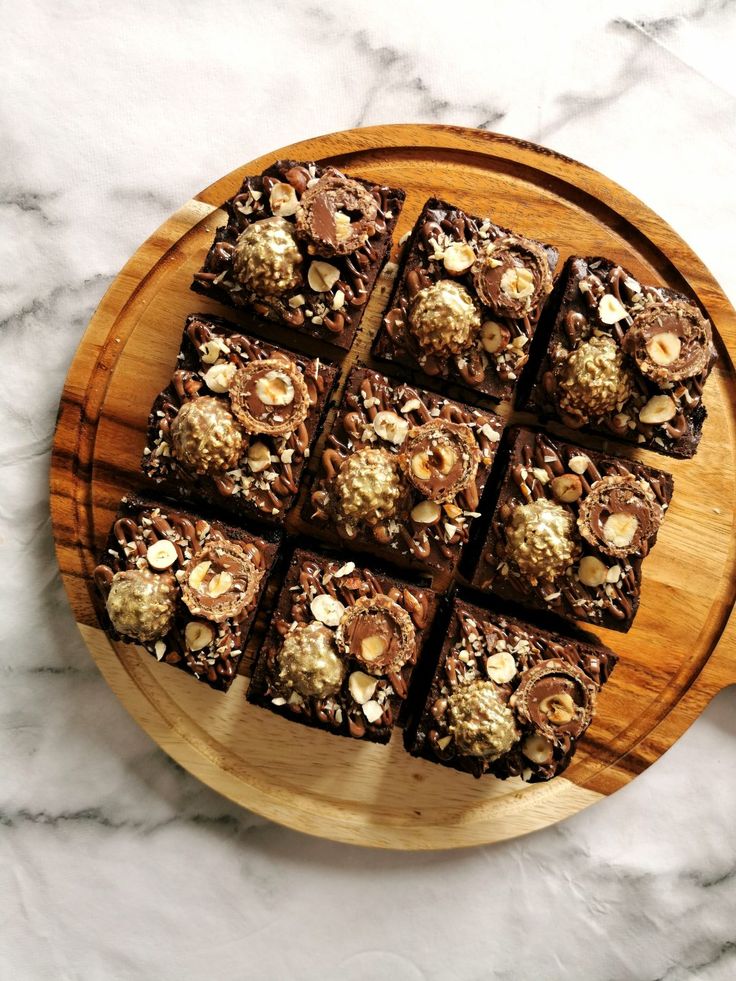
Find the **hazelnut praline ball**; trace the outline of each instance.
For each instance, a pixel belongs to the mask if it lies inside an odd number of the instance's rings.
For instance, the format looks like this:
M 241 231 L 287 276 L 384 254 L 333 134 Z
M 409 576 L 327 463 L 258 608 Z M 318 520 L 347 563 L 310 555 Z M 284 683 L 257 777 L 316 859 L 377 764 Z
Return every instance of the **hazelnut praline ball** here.
M 314 622 L 299 626 L 286 635 L 277 657 L 278 671 L 277 677 L 279 688 L 285 691 L 295 690 L 304 697 L 323 698 L 338 691 L 344 678 L 345 665 L 338 655 L 332 630 L 319 623 Z
M 113 628 L 122 635 L 132 637 L 142 641 L 149 641 L 165 635 L 170 629 L 176 609 L 176 586 L 172 574 L 157 574 L 145 569 L 132 569 L 114 574 L 106 602 L 106 608 Z
M 243 451 L 243 433 L 235 418 L 223 401 L 214 397 L 204 396 L 184 403 L 171 424 L 172 449 L 175 457 L 198 474 L 218 473 L 235 468 Z
M 232 264 L 234 277 L 244 286 L 258 296 L 265 297 L 277 296 L 301 285 L 303 281 L 302 264 L 303 260 L 295 237 L 293 224 L 280 217 L 274 217 L 251 223 L 240 235 L 236 244 Z
M 513 713 L 492 682 L 477 680 L 457 688 L 448 699 L 449 730 L 460 753 L 493 761 L 509 751 L 518 740 L 520 735 Z
M 531 578 L 552 580 L 569 566 L 580 550 L 572 537 L 573 525 L 573 515 L 562 506 L 542 497 L 530 503 L 518 506 L 513 512 L 506 528 L 506 549 L 508 557 L 515 561 L 521 571 Z
M 468 291 L 461 285 L 451 280 L 443 279 L 419 291 L 412 302 L 408 317 L 411 330 L 420 346 L 428 353 L 447 356 L 460 353 L 471 346 L 481 326 L 481 318 L 479 308 Z
M 559 381 L 560 392 L 559 401 L 562 410 L 583 421 L 615 411 L 629 398 L 632 392 L 632 378 L 621 351 L 613 339 L 605 335 L 592 337 L 581 344 L 569 354 L 560 374 Z
M 338 473 L 335 485 L 338 511 L 343 518 L 356 523 L 363 523 L 372 527 L 397 513 L 405 490 L 399 470 L 397 457 L 383 449 L 366 448 L 358 451 L 349 456 Z

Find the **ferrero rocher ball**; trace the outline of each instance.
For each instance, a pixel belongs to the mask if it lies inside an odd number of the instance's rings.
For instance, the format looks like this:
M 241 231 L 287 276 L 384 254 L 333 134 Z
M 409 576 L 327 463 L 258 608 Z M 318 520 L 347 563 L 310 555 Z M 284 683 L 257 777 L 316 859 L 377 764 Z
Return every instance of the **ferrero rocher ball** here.
M 258 296 L 265 297 L 277 296 L 301 285 L 303 281 L 302 266 L 302 257 L 295 238 L 293 224 L 280 217 L 274 217 L 251 223 L 242 233 L 237 241 L 233 258 L 233 272 L 236 279 L 244 286 Z
M 146 569 L 132 569 L 116 573 L 113 578 L 106 602 L 106 609 L 113 627 L 119 634 L 143 641 L 150 641 L 165 635 L 171 627 L 176 607 L 176 583 L 171 573 L 158 574 Z
M 354 453 L 345 461 L 336 478 L 335 486 L 338 511 L 341 517 L 351 523 L 362 523 L 372 527 L 396 514 L 405 491 L 396 456 L 383 449 L 364 448 Z
M 493 761 L 509 751 L 520 737 L 513 713 L 495 685 L 490 681 L 476 680 L 457 688 L 448 699 L 449 730 L 460 753 Z
M 559 379 L 559 405 L 562 410 L 583 424 L 592 418 L 616 411 L 632 394 L 632 377 L 624 361 L 622 352 L 612 338 L 602 335 L 592 337 L 570 353 L 562 369 Z
M 214 397 L 204 396 L 184 403 L 171 424 L 172 451 L 175 457 L 188 468 L 199 474 L 219 473 L 235 468 L 243 451 L 243 435 L 240 427 L 225 403 Z
M 409 324 L 412 332 L 422 349 L 428 353 L 443 356 L 458 354 L 471 346 L 481 326 L 481 318 L 479 308 L 467 290 L 453 280 L 443 279 L 419 291 L 413 301 L 409 311 Z
M 304 697 L 323 698 L 339 690 L 345 674 L 345 665 L 337 653 L 334 640 L 334 632 L 317 621 L 297 627 L 286 635 L 277 657 L 277 678 L 279 690 L 296 691 Z
M 572 513 L 560 505 L 543 498 L 517 507 L 513 512 L 506 528 L 506 551 L 509 558 L 516 562 L 521 572 L 535 580 L 542 579 L 552 580 L 566 569 L 577 556 L 579 547 L 572 537 L 573 519 Z

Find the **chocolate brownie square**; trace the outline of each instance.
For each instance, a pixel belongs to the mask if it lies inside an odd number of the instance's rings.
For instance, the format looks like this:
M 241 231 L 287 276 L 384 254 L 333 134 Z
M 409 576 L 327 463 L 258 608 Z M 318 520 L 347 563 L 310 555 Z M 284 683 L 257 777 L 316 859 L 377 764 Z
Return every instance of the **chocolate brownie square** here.
M 387 312 L 373 347 L 374 356 L 420 371 L 433 378 L 449 380 L 500 401 L 511 397 L 529 353 L 529 348 L 544 302 L 551 290 L 558 254 L 555 248 L 514 233 L 495 224 L 490 218 L 470 215 L 452 204 L 433 198 L 426 202 L 406 247 Z
M 278 601 L 269 633 L 257 657 L 247 697 L 249 701 L 292 720 L 344 736 L 382 743 L 388 743 L 435 612 L 437 600 L 433 590 L 413 585 L 363 567 L 298 549 L 294 554 Z
M 609 456 L 564 442 L 525 427 L 509 430 L 510 449 L 505 454 L 505 470 L 488 534 L 473 580 L 473 585 L 529 607 L 627 632 L 636 616 L 640 595 L 642 562 L 653 546 L 673 493 L 673 478 L 668 474 L 632 460 Z
M 405 730 L 405 746 L 412 755 L 480 777 L 488 773 L 502 779 L 515 775 L 528 782 L 544 782 L 565 771 L 593 718 L 598 694 L 615 666 L 618 656 L 601 644 L 551 633 L 506 615 L 490 611 L 455 600 L 445 641 L 425 702 L 413 722 Z
M 362 366 L 352 370 L 332 428 L 322 451 L 318 475 L 301 516 L 316 529 L 401 564 L 452 572 L 468 539 L 473 521 L 479 517 L 480 500 L 498 447 L 504 423 L 499 416 L 393 380 Z
M 350 347 L 380 271 L 390 255 L 393 232 L 405 199 L 405 191 L 343 174 L 334 167 L 280 159 L 260 175 L 246 177 L 238 193 L 223 205 L 229 220 L 220 228 L 200 270 L 195 275 L 191 289 L 236 307 L 247 308 L 261 316 L 345 349 Z
M 227 692 L 235 676 L 268 576 L 277 554 L 280 534 L 272 530 L 266 538 L 171 506 L 130 497 L 123 499 L 108 537 L 106 548 L 93 575 L 104 603 L 108 634 L 114 639 L 139 644 L 159 660 L 182 669 L 213 688 Z
M 566 263 L 545 317 L 549 325 L 539 329 L 537 343 L 546 346 L 539 366 L 521 381 L 520 404 L 547 417 L 559 419 L 567 426 L 630 442 L 669 456 L 688 458 L 696 453 L 706 415 L 702 391 L 716 358 L 711 324 L 688 297 L 664 287 L 642 285 L 614 261 L 604 258 L 570 257 Z
M 142 460 L 142 471 L 174 499 L 197 499 L 242 516 L 281 523 L 298 491 L 305 463 L 315 439 L 336 377 L 336 367 L 260 341 L 241 333 L 237 326 L 209 315 L 195 314 L 187 317 L 177 369 L 170 385 L 156 399 L 149 418 L 147 443 Z

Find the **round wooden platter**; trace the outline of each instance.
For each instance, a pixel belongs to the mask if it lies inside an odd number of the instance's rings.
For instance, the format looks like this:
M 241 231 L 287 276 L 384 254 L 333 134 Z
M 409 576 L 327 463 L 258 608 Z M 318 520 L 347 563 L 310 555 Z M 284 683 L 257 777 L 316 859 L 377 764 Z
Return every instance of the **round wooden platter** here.
M 319 137 L 268 154 L 223 177 L 177 211 L 136 252 L 112 284 L 91 321 L 68 374 L 60 407 L 51 469 L 51 505 L 58 558 L 69 597 L 85 641 L 107 681 L 131 714 L 169 755 L 204 782 L 245 807 L 302 831 L 350 843 L 408 849 L 437 849 L 498 841 L 552 824 L 622 787 L 666 751 L 720 689 L 736 681 L 736 535 L 736 392 L 732 356 L 736 348 L 736 314 L 703 264 L 666 224 L 629 193 L 583 165 L 541 147 L 492 133 L 439 126 L 402 125 L 365 128 Z M 99 627 L 92 599 L 91 573 L 122 492 L 144 486 L 138 472 L 149 406 L 172 372 L 185 315 L 195 311 L 217 311 L 248 326 L 248 318 L 190 293 L 189 285 L 224 214 L 217 207 L 235 192 L 246 173 L 257 173 L 278 157 L 329 162 L 352 173 L 405 188 L 408 196 L 395 238 L 409 230 L 425 199 L 433 194 L 559 247 L 562 259 L 572 253 L 614 256 L 643 282 L 661 283 L 697 297 L 717 327 L 720 361 L 705 390 L 709 417 L 696 461 L 672 461 L 636 450 L 624 451 L 675 473 L 675 496 L 655 549 L 645 563 L 642 603 L 634 628 L 626 635 L 598 632 L 622 659 L 600 699 L 598 715 L 566 774 L 544 785 L 479 780 L 407 756 L 398 731 L 388 747 L 363 744 L 291 724 L 244 701 L 249 661 L 226 697 L 131 646 L 111 643 Z M 390 286 L 391 271 L 384 272 L 352 352 L 342 362 L 346 371 L 356 356 L 365 358 Z M 315 353 L 317 346 L 268 326 L 265 335 Z

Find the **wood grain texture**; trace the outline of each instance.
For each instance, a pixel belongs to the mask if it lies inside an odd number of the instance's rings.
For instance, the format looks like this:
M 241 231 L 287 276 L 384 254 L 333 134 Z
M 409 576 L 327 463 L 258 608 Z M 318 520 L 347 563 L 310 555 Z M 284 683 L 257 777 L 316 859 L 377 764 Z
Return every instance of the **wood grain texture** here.
M 203 781 L 244 806 L 300 830 L 348 842 L 395 848 L 445 848 L 502 840 L 554 823 L 621 787 L 667 750 L 721 688 L 736 682 L 736 505 L 736 384 L 732 356 L 736 348 L 736 314 L 704 265 L 666 224 L 629 193 L 580 164 L 545 149 L 496 134 L 447 127 L 410 125 L 374 127 L 320 137 L 271 153 L 222 178 L 176 212 L 132 257 L 105 295 L 86 332 L 69 373 L 60 407 L 51 470 L 52 516 L 59 563 L 74 612 L 91 653 L 120 700 L 164 750 Z M 171 375 L 185 315 L 201 310 L 224 314 L 266 337 L 314 353 L 325 353 L 319 344 L 272 325 L 256 328 L 249 317 L 192 294 L 187 287 L 224 215 L 216 208 L 237 189 L 245 173 L 258 172 L 279 156 L 326 161 L 365 177 L 401 186 L 409 192 L 396 237 L 408 230 L 426 198 L 433 193 L 477 213 L 488 212 L 498 223 L 557 245 L 563 259 L 572 252 L 614 256 L 642 281 L 664 284 L 697 297 L 717 328 L 720 362 L 705 391 L 710 416 L 696 461 L 671 461 L 634 448 L 620 451 L 675 473 L 675 496 L 655 549 L 645 564 L 641 610 L 629 635 L 598 632 L 622 659 L 599 701 L 599 713 L 565 776 L 542 786 L 470 778 L 411 758 L 403 752 L 398 733 L 388 747 L 360 745 L 294 726 L 244 702 L 245 678 L 238 678 L 229 695 L 216 694 L 133 647 L 110 643 L 98 626 L 91 597 L 90 573 L 122 492 L 143 486 L 138 470 L 149 406 Z M 391 283 L 384 273 L 342 375 L 359 355 L 364 361 Z

